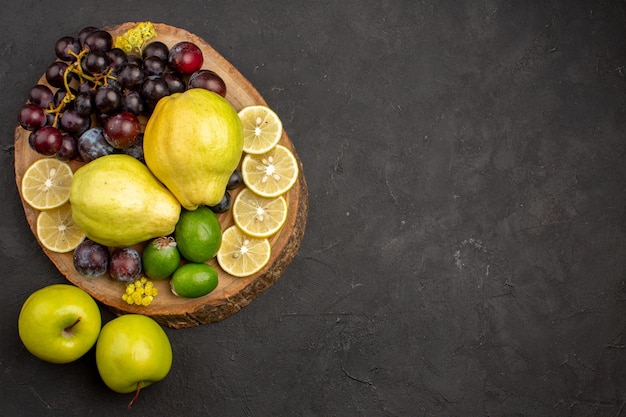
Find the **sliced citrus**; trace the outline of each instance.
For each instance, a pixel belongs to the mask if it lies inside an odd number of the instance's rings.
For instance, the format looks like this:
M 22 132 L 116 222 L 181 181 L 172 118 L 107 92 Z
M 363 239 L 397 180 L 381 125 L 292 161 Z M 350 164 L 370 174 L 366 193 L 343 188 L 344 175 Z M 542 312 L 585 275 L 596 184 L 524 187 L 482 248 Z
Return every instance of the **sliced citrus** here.
M 261 270 L 269 261 L 271 254 L 271 246 L 268 239 L 264 238 L 260 239 L 251 237 L 242 232 L 235 224 L 226 229 L 223 233 L 221 246 L 217 254 L 217 260 L 221 268 L 230 275 L 237 277 L 244 277 L 252 275 Z
M 71 167 L 66 163 L 54 158 L 44 158 L 38 160 L 31 164 L 25 172 L 21 182 L 21 188 L 22 196 L 27 203 L 32 207 L 39 210 L 46 210 L 61 206 L 69 200 L 71 186 L 73 175 Z
M 85 235 L 81 229 L 73 222 L 72 217 L 70 204 L 68 203 L 61 206 L 40 212 L 37 218 L 36 229 L 39 240 L 44 247 L 54 252 L 62 253 L 69 252 L 76 248 L 84 239 Z
M 244 182 L 248 188 L 259 196 L 271 198 L 281 195 L 288 191 L 296 182 L 298 175 L 298 163 L 293 153 L 288 149 L 281 145 L 276 145 L 273 149 L 266 153 L 258 155 L 248 154 L 243 158 L 241 171 Z
M 243 149 L 245 153 L 259 154 L 267 152 L 275 146 L 281 138 L 283 128 L 281 120 L 274 111 L 267 107 L 262 105 L 255 105 L 242 108 L 238 113 L 242 123 L 244 138 L 244 145 Z
M 245 187 L 236 197 L 232 207 L 232 213 L 235 224 L 245 233 L 250 236 L 260 238 L 267 238 L 278 232 L 285 222 L 287 218 L 287 202 L 283 196 L 272 198 L 260 197 Z

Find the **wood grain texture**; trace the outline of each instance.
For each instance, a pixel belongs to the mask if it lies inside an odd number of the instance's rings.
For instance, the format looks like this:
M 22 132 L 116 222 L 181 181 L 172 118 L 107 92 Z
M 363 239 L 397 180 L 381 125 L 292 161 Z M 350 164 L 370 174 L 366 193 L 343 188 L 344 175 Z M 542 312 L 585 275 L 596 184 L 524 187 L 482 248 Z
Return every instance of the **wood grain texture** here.
M 308 209 L 308 190 L 301 162 L 287 134 L 284 130 L 280 142 L 292 151 L 298 161 L 300 170 L 298 180 L 292 189 L 285 194 L 288 205 L 288 218 L 282 229 L 270 238 L 272 253 L 269 263 L 255 275 L 243 278 L 232 277 L 221 269 L 215 260 L 207 262 L 218 269 L 219 285 L 214 291 L 203 297 L 190 299 L 174 296 L 169 289 L 169 280 L 154 282 L 160 292 L 150 306 L 130 306 L 121 299 L 125 286 L 110 279 L 107 275 L 93 279 L 85 278 L 75 271 L 71 253 L 63 254 L 54 253 L 42 247 L 46 254 L 68 281 L 83 289 L 116 314 L 135 313 L 147 315 L 164 325 L 174 328 L 184 328 L 219 321 L 232 315 L 247 305 L 277 281 L 296 255 L 305 231 Z M 182 29 L 163 24 L 155 23 L 157 37 L 152 40 L 160 40 L 169 47 L 182 40 L 194 42 L 202 49 L 204 60 L 203 68 L 211 69 L 223 77 L 228 89 L 226 97 L 236 110 L 252 104 L 267 104 L 255 88 L 238 71 L 207 43 L 195 35 Z M 43 157 L 31 149 L 28 144 L 29 132 L 18 126 L 15 131 L 15 171 L 16 181 L 19 190 L 24 172 L 34 161 Z M 36 219 L 39 212 L 29 206 L 22 200 L 26 217 L 32 232 L 36 235 Z M 114 37 L 134 26 L 137 22 L 129 22 L 107 29 Z M 232 215 L 228 212 L 217 215 L 223 229 L 233 224 Z M 83 165 L 79 160 L 70 162 L 74 172 Z M 37 82 L 47 84 L 44 75 Z M 238 189 L 231 196 L 235 197 Z M 141 250 L 142 244 L 136 247 Z

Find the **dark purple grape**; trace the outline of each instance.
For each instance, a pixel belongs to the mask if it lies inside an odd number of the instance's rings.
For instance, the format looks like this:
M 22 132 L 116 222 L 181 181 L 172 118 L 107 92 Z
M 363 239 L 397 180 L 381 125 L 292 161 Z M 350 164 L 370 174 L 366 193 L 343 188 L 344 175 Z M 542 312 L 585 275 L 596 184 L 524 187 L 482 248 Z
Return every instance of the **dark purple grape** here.
M 127 55 L 122 49 L 118 48 L 113 48 L 107 52 L 111 65 L 115 71 L 119 71 L 127 62 Z
M 68 161 L 78 156 L 78 148 L 77 141 L 74 136 L 73 136 L 68 133 L 62 133 L 63 140 L 61 148 L 56 154 L 57 159 L 64 161 Z
M 123 88 L 128 89 L 132 89 L 141 85 L 145 77 L 145 73 L 142 67 L 136 64 L 129 63 L 122 68 L 119 72 L 117 77 L 120 84 Z
M 226 189 L 231 190 L 237 188 L 243 184 L 243 178 L 240 170 L 235 169 L 229 178 Z
M 105 87 L 101 87 L 97 89 L 95 95 L 94 99 L 94 103 L 96 107 L 101 113 L 108 114 L 112 114 L 116 112 L 121 106 L 122 102 L 122 96 L 120 92 L 116 89 L 110 86 Z
M 156 103 L 159 99 L 168 95 L 169 94 L 167 83 L 163 78 L 159 76 L 154 75 L 146 78 L 144 81 L 141 89 L 141 93 L 145 100 L 148 102 Z
M 55 119 L 56 117 L 55 113 L 50 112 L 46 112 L 46 125 L 49 126 L 54 126 Z
M 76 61 L 76 56 L 72 54 L 80 54 L 81 46 L 79 41 L 73 37 L 70 36 L 66 36 L 61 38 L 56 42 L 55 47 L 55 53 L 57 57 L 63 61 L 70 62 Z
M 75 248 L 73 256 L 73 263 L 77 272 L 82 275 L 89 278 L 93 278 L 101 276 L 105 274 L 109 268 L 110 258 L 108 250 L 105 246 L 99 244 L 88 239 L 86 239 Z
M 56 61 L 49 65 L 46 71 L 45 76 L 46 80 L 51 86 L 56 88 L 60 88 L 64 86 L 64 75 L 68 68 L 68 64 L 64 62 L 60 61 Z
M 66 94 L 67 96 L 67 91 L 63 88 L 59 88 L 54 94 L 53 99 L 53 103 L 55 107 L 57 107 L 64 101 Z M 74 103 L 73 100 L 66 103 L 66 108 L 73 108 Z M 77 91 L 72 88 L 70 88 L 70 92 L 74 95 L 76 95 Z
M 106 86 L 111 88 L 121 93 L 123 89 L 118 80 L 114 78 L 107 78 L 107 81 Z
M 42 84 L 38 84 L 32 88 L 29 93 L 29 99 L 31 103 L 41 107 L 45 109 L 53 100 L 53 94 L 51 90 L 48 86 Z
M 78 114 L 84 116 L 88 116 L 95 112 L 95 108 L 94 95 L 90 92 L 80 92 L 75 96 L 74 103 L 74 108 Z
M 81 65 L 83 70 L 89 73 L 94 74 L 102 74 L 106 72 L 110 67 L 111 63 L 109 57 L 106 52 L 99 50 L 94 50 L 87 53 L 81 61 Z
M 210 91 L 214 92 L 224 97 L 226 96 L 226 87 L 225 83 L 221 77 L 217 74 L 210 70 L 204 69 L 195 72 L 189 77 L 188 86 L 189 89 L 194 88 L 203 88 Z
M 20 126 L 27 130 L 35 130 L 44 127 L 47 123 L 47 119 L 46 114 L 43 108 L 35 104 L 30 103 L 23 106 L 20 111 L 18 115 L 18 122 Z
M 191 42 L 183 41 L 174 45 L 170 50 L 168 54 L 168 63 L 173 70 L 185 75 L 189 75 L 200 69 L 203 63 L 203 56 L 202 52 L 198 46 Z
M 138 56 L 133 54 L 129 54 L 127 57 L 127 63 L 130 64 L 134 64 L 140 66 L 138 67 L 143 67 L 143 60 L 142 58 Z
M 166 62 L 155 56 L 151 56 L 144 59 L 143 68 L 147 75 L 161 75 L 165 71 L 167 64 Z
M 95 127 L 88 130 L 79 137 L 78 142 L 78 150 L 80 155 L 84 162 L 90 162 L 100 157 L 112 154 L 115 150 L 106 140 L 104 136 L 103 129 L 100 127 Z
M 218 204 L 213 206 L 209 206 L 210 209 L 215 213 L 223 213 L 229 210 L 231 206 L 232 202 L 231 194 L 227 191 L 226 191 L 222 199 Z
M 31 138 L 29 138 L 29 143 L 34 150 L 40 154 L 48 156 L 54 155 L 61 149 L 63 141 L 62 132 L 57 128 L 50 126 L 45 126 L 34 131 Z
M 94 30 L 85 37 L 84 42 L 84 46 L 85 46 L 92 51 L 100 50 L 98 51 L 108 51 L 112 49 L 113 41 L 112 37 L 107 31 L 101 30 Z
M 91 120 L 89 116 L 82 115 L 78 113 L 75 109 L 70 109 L 63 112 L 60 123 L 60 127 L 66 132 L 75 134 L 80 135 L 86 131 L 90 126 Z
M 164 61 L 168 61 L 169 48 L 162 42 L 158 41 L 154 41 L 145 46 L 142 53 L 142 58 L 145 59 L 152 56 L 155 56 Z
M 95 31 L 99 30 L 99 28 L 92 26 L 87 26 L 80 30 L 79 34 L 78 35 L 78 39 L 81 46 L 85 46 L 85 40 L 89 34 Z
M 175 73 L 169 72 L 164 72 L 161 77 L 166 81 L 168 88 L 169 94 L 184 92 L 186 89 L 186 84 L 183 78 L 179 75 Z
M 85 82 L 79 84 L 78 89 L 77 88 L 78 93 L 93 93 L 95 90 L 94 85 L 93 83 L 89 81 L 85 81 Z
M 105 138 L 110 145 L 117 149 L 122 149 L 132 145 L 139 137 L 141 130 L 141 125 L 135 114 L 128 112 L 120 112 L 108 118 L 103 126 L 103 130 Z
M 138 251 L 131 247 L 127 247 L 116 250 L 111 256 L 109 267 L 109 274 L 111 278 L 117 281 L 128 283 L 133 282 L 140 276 L 142 270 L 141 257 Z
M 136 115 L 142 114 L 145 110 L 145 103 L 140 93 L 136 91 L 131 90 L 124 93 L 122 99 L 122 111 L 130 112 Z
M 143 139 L 143 134 L 140 134 L 138 139 L 130 146 L 126 148 L 122 149 L 122 153 L 129 155 L 142 162 L 144 162 Z

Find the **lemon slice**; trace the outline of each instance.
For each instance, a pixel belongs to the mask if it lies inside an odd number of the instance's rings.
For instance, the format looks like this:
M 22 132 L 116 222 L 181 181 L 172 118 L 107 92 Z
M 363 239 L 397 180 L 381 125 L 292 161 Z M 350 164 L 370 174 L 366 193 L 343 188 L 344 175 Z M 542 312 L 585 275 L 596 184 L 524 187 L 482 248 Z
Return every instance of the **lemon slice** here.
M 69 252 L 76 248 L 84 239 L 85 235 L 81 229 L 72 221 L 71 208 L 69 202 L 59 207 L 40 212 L 37 218 L 36 229 L 39 240 L 44 247 L 54 252 L 61 253 Z
M 243 108 L 238 113 L 242 123 L 243 129 L 244 142 L 243 151 L 247 153 L 256 154 L 261 154 L 267 152 L 275 146 L 279 141 L 282 135 L 283 128 L 281 120 L 274 111 L 267 107 L 262 105 L 254 105 Z
M 259 155 L 251 154 L 246 154 L 243 159 L 241 171 L 244 182 L 248 188 L 259 196 L 271 198 L 281 195 L 288 191 L 296 182 L 298 175 L 298 163 L 293 153 L 288 149 L 281 145 L 277 145 L 268 152 Z
M 262 238 L 267 238 L 278 232 L 285 222 L 287 218 L 287 203 L 284 197 L 268 198 L 258 196 L 247 188 L 245 188 L 236 196 L 232 209 L 232 213 L 235 224 L 246 234 L 253 237 Z
M 46 210 L 58 207 L 68 202 L 73 175 L 71 167 L 66 163 L 54 158 L 44 158 L 38 160 L 31 164 L 25 172 L 21 182 L 21 190 L 23 199 L 32 207 L 38 210 Z
M 223 233 L 221 246 L 217 254 L 217 260 L 221 268 L 230 275 L 237 277 L 244 277 L 252 275 L 261 270 L 269 261 L 271 254 L 271 246 L 268 239 L 253 238 L 243 233 L 235 224 L 226 229 Z

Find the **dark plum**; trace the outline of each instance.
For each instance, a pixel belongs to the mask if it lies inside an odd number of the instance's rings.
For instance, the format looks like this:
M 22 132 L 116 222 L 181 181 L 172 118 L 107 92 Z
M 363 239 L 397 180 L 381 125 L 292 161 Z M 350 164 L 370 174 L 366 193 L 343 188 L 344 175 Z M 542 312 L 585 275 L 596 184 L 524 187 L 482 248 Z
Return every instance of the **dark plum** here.
M 85 162 L 89 162 L 103 156 L 111 154 L 116 150 L 106 141 L 102 127 L 95 127 L 88 130 L 81 135 L 78 140 L 78 150 L 81 157 Z
M 109 267 L 109 274 L 111 278 L 117 281 L 128 283 L 133 282 L 140 276 L 142 270 L 141 257 L 138 251 L 131 247 L 127 247 L 116 250 L 111 256 Z
M 78 273 L 86 277 L 91 278 L 102 276 L 108 271 L 110 260 L 110 255 L 106 247 L 88 239 L 86 239 L 75 248 L 73 256 L 73 263 L 75 268 Z
M 214 92 L 224 97 L 226 96 L 226 86 L 224 80 L 217 74 L 210 70 L 205 69 L 194 72 L 189 78 L 188 85 L 188 89 L 195 88 L 203 88 L 210 91 Z
M 232 199 L 230 193 L 226 191 L 221 201 L 217 204 L 213 206 L 209 206 L 210 209 L 214 212 L 220 214 L 218 213 L 223 213 L 229 210 L 232 204 Z
M 144 156 L 143 145 L 143 134 L 140 134 L 140 137 L 130 146 L 126 148 L 122 149 L 122 153 L 129 155 L 142 162 L 145 162 Z
M 227 185 L 227 190 L 231 190 L 237 188 L 243 184 L 243 178 L 240 170 L 235 170 L 231 175 L 229 178 Z

